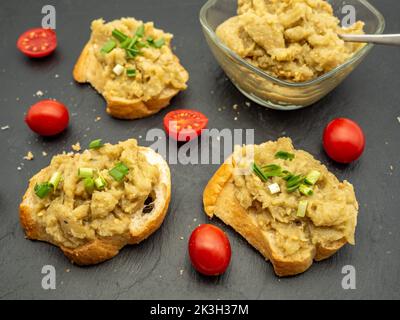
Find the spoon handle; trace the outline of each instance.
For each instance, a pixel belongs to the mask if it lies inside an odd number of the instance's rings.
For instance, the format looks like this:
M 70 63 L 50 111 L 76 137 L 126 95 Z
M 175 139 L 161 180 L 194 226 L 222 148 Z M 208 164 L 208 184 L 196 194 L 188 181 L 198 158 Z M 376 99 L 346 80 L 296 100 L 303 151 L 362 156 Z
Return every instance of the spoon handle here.
M 359 42 L 370 43 L 388 45 L 400 45 L 400 34 L 396 34 L 374 35 L 368 35 L 366 34 L 364 35 L 340 34 L 339 37 L 345 41 L 352 42 Z

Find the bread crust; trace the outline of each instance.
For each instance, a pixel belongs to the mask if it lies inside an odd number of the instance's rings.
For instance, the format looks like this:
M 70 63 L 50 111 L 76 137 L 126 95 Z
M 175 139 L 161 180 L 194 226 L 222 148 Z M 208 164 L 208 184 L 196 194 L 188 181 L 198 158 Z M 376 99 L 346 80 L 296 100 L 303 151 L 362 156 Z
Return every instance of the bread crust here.
M 91 74 L 91 70 L 94 68 L 101 68 L 101 66 L 90 52 L 90 42 L 88 42 L 82 51 L 73 69 L 73 76 L 75 80 L 80 83 L 85 83 L 89 82 L 105 99 L 107 104 L 107 113 L 116 118 L 131 120 L 150 116 L 158 112 L 169 105 L 172 98 L 178 94 L 180 90 L 172 88 L 166 88 L 159 96 L 147 101 L 143 101 L 140 99 L 127 99 L 111 96 L 106 96 L 93 84 L 92 79 L 95 75 Z M 189 78 L 188 73 L 184 70 L 187 82 Z M 174 56 L 174 60 L 178 63 L 180 63 L 178 57 Z
M 284 258 L 272 250 L 270 243 L 270 235 L 259 227 L 255 221 L 240 204 L 235 195 L 235 187 L 233 183 L 233 173 L 232 156 L 224 162 L 207 184 L 203 194 L 203 203 L 205 212 L 211 219 L 214 215 L 231 227 L 240 234 L 255 248 L 264 256 L 266 260 L 270 260 L 277 276 L 292 276 L 306 271 L 312 264 L 313 260 L 319 261 L 330 257 L 344 245 L 347 243 L 346 239 L 341 239 L 325 247 L 321 246 L 316 246 L 305 259 L 299 260 L 288 258 Z
M 154 159 L 156 159 L 160 172 L 160 184 L 156 187 L 157 201 L 152 212 L 146 214 L 150 218 L 138 228 L 134 228 L 131 223 L 129 232 L 125 234 L 111 237 L 102 237 L 76 248 L 68 248 L 61 245 L 59 247 L 67 257 L 74 263 L 78 265 L 90 265 L 97 264 L 112 258 L 118 254 L 120 249 L 129 244 L 137 244 L 146 239 L 160 227 L 165 217 L 168 210 L 171 194 L 171 179 L 168 165 L 162 157 L 149 148 L 140 147 L 140 150 Z M 46 231 L 41 229 L 39 225 L 35 223 L 31 216 L 34 211 L 30 199 L 34 194 L 33 189 L 36 183 L 41 180 L 48 168 L 44 168 L 30 180 L 29 185 L 19 209 L 20 217 L 20 221 L 28 239 L 48 242 L 58 246 L 47 235 Z

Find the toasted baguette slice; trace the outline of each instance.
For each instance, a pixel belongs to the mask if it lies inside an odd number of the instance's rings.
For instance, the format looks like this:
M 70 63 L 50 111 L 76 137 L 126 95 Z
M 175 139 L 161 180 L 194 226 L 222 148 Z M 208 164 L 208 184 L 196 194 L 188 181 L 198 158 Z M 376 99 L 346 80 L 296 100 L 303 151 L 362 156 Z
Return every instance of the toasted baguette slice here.
M 139 151 L 144 155 L 148 163 L 158 167 L 159 173 L 159 182 L 154 188 L 152 194 L 153 201 L 152 211 L 143 213 L 144 208 L 140 208 L 137 212 L 133 213 L 129 225 L 129 231 L 124 233 L 111 236 L 98 236 L 97 234 L 95 239 L 84 244 L 76 247 L 65 246 L 53 237 L 49 235 L 44 225 L 37 223 L 35 218 L 38 214 L 37 209 L 37 197 L 34 192 L 34 188 L 36 184 L 41 182 L 47 177 L 50 166 L 42 170 L 30 180 L 29 186 L 20 205 L 20 220 L 28 238 L 34 240 L 38 240 L 48 242 L 60 247 L 64 254 L 74 263 L 81 265 L 90 265 L 99 263 L 112 258 L 117 255 L 120 249 L 128 244 L 136 244 L 144 240 L 157 230 L 161 225 L 166 215 L 170 201 L 171 189 L 171 182 L 170 173 L 168 165 L 162 157 L 150 148 L 139 147 Z
M 182 67 L 178 58 L 172 53 L 169 42 L 172 35 L 166 34 L 167 42 L 162 54 L 169 56 L 171 60 L 170 64 L 174 66 L 176 75 L 179 79 L 173 83 L 180 83 L 179 87 L 171 84 L 165 84 L 162 90 L 154 96 L 148 97 L 132 97 L 128 98 L 125 94 L 117 93 L 116 95 L 115 90 L 106 90 L 106 86 L 107 82 L 116 80 L 110 79 L 108 74 L 104 68 L 112 69 L 113 66 L 104 67 L 104 62 L 100 62 L 96 55 L 100 48 L 100 42 L 104 42 L 104 34 L 115 28 L 125 28 L 139 22 L 132 18 L 124 18 L 106 24 L 101 20 L 95 20 L 92 24 L 92 37 L 84 47 L 77 61 L 73 70 L 73 76 L 76 81 L 80 83 L 90 83 L 105 99 L 107 103 L 107 113 L 114 117 L 122 119 L 134 119 L 146 117 L 154 114 L 158 112 L 169 105 L 172 98 L 177 95 L 180 91 L 186 89 L 186 83 L 189 78 L 187 71 Z M 121 53 L 122 49 L 116 48 L 115 58 L 110 60 L 120 61 L 126 55 Z M 146 29 L 151 29 L 158 34 L 162 34 L 162 30 L 153 29 L 153 23 L 145 23 Z M 128 86 L 129 79 L 123 74 L 115 78 L 126 78 L 126 82 L 120 86 Z M 144 61 L 144 65 L 148 65 L 148 61 Z M 144 60 L 144 55 L 138 58 Z M 144 67 L 140 72 L 145 73 Z
M 300 250 L 292 254 L 283 254 L 280 246 L 286 246 L 285 240 L 278 246 L 277 245 L 281 235 L 260 217 L 263 213 L 254 214 L 251 210 L 243 207 L 237 197 L 238 188 L 234 181 L 235 169 L 238 165 L 233 154 L 217 171 L 208 183 L 203 193 L 203 203 L 206 214 L 211 218 L 215 215 L 238 232 L 273 265 L 275 273 L 279 276 L 292 276 L 306 271 L 312 264 L 314 260 L 318 261 L 328 258 L 348 242 L 354 242 L 345 235 L 341 236 L 340 232 L 332 231 L 336 233 L 332 241 L 322 241 L 310 234 L 310 230 L 320 228 L 320 232 L 327 232 L 327 236 L 331 238 L 329 226 L 315 226 L 309 216 L 299 219 L 306 226 L 305 239 Z M 310 155 L 303 151 L 294 150 L 290 139 L 283 138 L 275 142 L 269 142 L 260 146 L 272 152 L 270 159 L 274 159 L 275 152 L 282 150 L 299 154 L 305 155 L 308 160 L 313 161 L 313 165 L 320 168 L 324 176 L 340 190 L 344 190 L 351 200 L 348 208 L 349 212 L 349 219 L 345 223 L 350 227 L 350 238 L 354 236 L 358 206 L 352 186 L 345 180 L 342 184 Z M 281 184 L 281 190 L 285 189 L 283 180 Z M 265 222 L 266 228 L 262 227 Z M 269 218 L 274 221 L 274 217 Z M 243 151 L 244 147 L 239 153 Z

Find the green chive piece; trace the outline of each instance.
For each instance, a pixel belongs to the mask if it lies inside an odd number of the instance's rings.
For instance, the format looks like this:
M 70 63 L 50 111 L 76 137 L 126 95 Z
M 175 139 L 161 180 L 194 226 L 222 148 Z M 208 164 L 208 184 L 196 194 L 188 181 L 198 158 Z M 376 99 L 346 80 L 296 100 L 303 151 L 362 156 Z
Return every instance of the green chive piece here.
M 79 168 L 78 171 L 78 177 L 81 178 L 92 178 L 94 175 L 94 171 L 96 171 L 92 168 Z
M 85 189 L 88 193 L 92 193 L 94 191 L 95 185 L 94 179 L 90 177 L 88 177 L 84 179 L 84 185 Z
M 301 200 L 298 205 L 297 213 L 297 217 L 305 217 L 306 211 L 307 211 L 308 201 L 306 200 Z
M 97 189 L 98 190 L 103 190 L 105 188 L 106 184 L 106 182 L 104 178 L 100 175 L 99 174 L 99 178 L 98 176 L 94 181 L 95 186 Z
M 304 195 L 307 196 L 311 196 L 313 193 L 313 189 L 309 186 L 308 186 L 305 184 L 301 184 L 299 187 L 299 192 Z
M 315 185 L 315 184 L 319 179 L 321 175 L 322 174 L 318 171 L 314 170 L 307 174 L 307 175 L 304 181 L 307 184 L 311 185 Z
M 287 182 L 287 187 L 290 188 L 296 186 L 298 187 L 302 182 L 303 181 L 303 177 L 300 175 L 295 175 L 297 176 L 292 176 Z
M 132 40 L 132 39 L 128 37 L 122 42 L 121 43 L 121 48 L 127 49 L 126 48 L 128 47 Z
M 131 40 L 131 41 L 128 46 L 128 47 L 126 48 L 131 49 L 135 47 L 138 40 L 138 36 L 134 36 Z
M 129 169 L 124 163 L 120 162 L 122 163 L 118 163 L 115 167 L 110 170 L 109 169 L 109 173 L 116 181 L 121 182 L 128 173 L 129 171 Z
M 126 72 L 127 76 L 130 77 L 135 77 L 136 75 L 136 70 L 134 69 L 127 69 Z
M 280 159 L 292 161 L 295 157 L 295 155 L 291 153 L 283 151 L 279 151 L 275 154 L 275 158 L 278 159 Z
M 128 38 L 129 37 L 117 29 L 114 29 L 112 32 L 112 36 L 118 40 L 120 42 L 122 42 Z
M 54 192 L 57 189 L 58 185 L 61 180 L 61 173 L 59 172 L 55 172 L 51 177 L 48 183 L 50 187 L 52 187 Z
M 145 28 L 143 23 L 140 27 L 137 28 L 139 29 L 137 29 L 135 34 L 139 37 L 143 37 L 145 32 Z
M 164 46 L 165 42 L 164 38 L 161 38 L 155 41 L 154 42 L 154 46 L 157 48 L 162 48 L 160 47 Z
M 102 139 L 97 139 L 92 141 L 91 141 L 89 145 L 89 149 L 97 149 L 103 146 L 104 144 L 102 143 Z
M 262 180 L 260 181 L 267 182 L 268 179 L 263 173 L 256 163 L 253 163 L 251 166 L 252 171 Z
M 50 192 L 52 188 L 49 184 L 48 182 L 44 182 L 46 183 L 37 184 L 35 185 L 34 190 L 35 194 L 41 199 L 45 198 Z
M 148 47 L 147 43 L 146 43 L 142 41 L 138 41 L 136 44 L 137 47 L 140 48 Z
M 274 177 L 278 177 L 282 176 L 282 168 L 278 165 L 272 164 L 261 167 L 262 171 L 267 178 Z
M 116 46 L 116 42 L 113 40 L 109 40 L 109 41 L 105 43 L 103 47 L 101 48 L 101 52 L 106 54 L 112 51 Z

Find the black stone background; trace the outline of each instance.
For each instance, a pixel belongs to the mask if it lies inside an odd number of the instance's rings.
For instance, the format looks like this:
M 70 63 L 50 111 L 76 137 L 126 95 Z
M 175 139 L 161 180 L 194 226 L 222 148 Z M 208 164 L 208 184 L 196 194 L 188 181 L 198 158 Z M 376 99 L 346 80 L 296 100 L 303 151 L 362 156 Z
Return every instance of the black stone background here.
M 254 104 L 248 109 L 245 105 L 246 100 L 226 78 L 206 45 L 198 19 L 198 14 L 204 0 L 180 0 L 52 1 L 57 10 L 57 30 L 59 46 L 55 54 L 48 58 L 36 61 L 27 59 L 16 50 L 15 43 L 18 35 L 28 28 L 41 25 L 41 7 L 49 2 L 42 0 L 7 0 L 0 3 L 0 126 L 10 125 L 10 129 L 0 131 L 1 164 L 0 169 L 0 299 L 43 298 L 96 298 L 236 299 L 371 298 L 400 298 L 399 276 L 400 238 L 398 230 L 400 223 L 399 177 L 400 117 L 400 47 L 375 47 L 360 67 L 335 90 L 314 106 L 299 111 L 285 112 L 273 111 Z M 314 264 L 308 272 L 296 277 L 280 279 L 274 275 L 271 265 L 236 233 L 217 220 L 213 222 L 229 234 L 233 253 L 231 264 L 225 275 L 215 278 L 202 277 L 191 268 L 187 253 L 187 240 L 194 226 L 208 221 L 202 210 L 202 191 L 217 165 L 172 165 L 173 190 L 169 213 L 162 227 L 150 238 L 139 245 L 125 248 L 114 259 L 96 266 L 83 268 L 72 265 L 55 246 L 25 240 L 18 219 L 18 206 L 31 176 L 49 163 L 52 156 L 65 150 L 78 141 L 85 147 L 93 138 L 101 138 L 112 143 L 135 136 L 142 145 L 150 145 L 144 138 L 149 128 L 162 128 L 162 120 L 167 111 L 182 107 L 198 109 L 209 116 L 209 128 L 255 128 L 257 144 L 284 135 L 292 137 L 296 147 L 309 151 L 328 166 L 340 179 L 349 179 L 355 186 L 360 208 L 355 247 L 347 246 L 329 260 Z M 90 21 L 99 17 L 109 20 L 129 15 L 150 22 L 176 35 L 173 44 L 182 63 L 190 73 L 189 89 L 173 100 L 169 108 L 152 117 L 136 121 L 119 121 L 106 116 L 104 100 L 88 85 L 79 85 L 73 82 L 71 72 L 76 59 L 89 36 Z M 360 161 L 347 166 L 338 165 L 329 160 L 322 150 L 321 139 L 323 128 L 331 119 L 342 116 L 354 119 L 363 127 L 367 140 L 366 151 Z M 68 130 L 58 137 L 45 139 L 37 136 L 28 129 L 23 120 L 27 108 L 40 99 L 33 94 L 42 89 L 45 98 L 55 98 L 66 104 L 73 115 Z M 373 0 L 373 4 L 384 14 L 387 24 L 386 32 L 400 32 L 400 2 L 395 0 Z M 57 289 L 45 291 L 41 287 L 41 267 L 47 264 L 55 266 L 57 273 Z M 341 286 L 342 266 L 352 264 L 357 270 L 357 289 L 344 291 Z M 32 162 L 22 158 L 30 149 L 36 157 Z M 236 111 L 231 107 L 235 104 L 240 105 Z M 41 155 L 42 151 L 48 152 L 47 158 Z M 102 117 L 99 122 L 93 120 L 98 116 Z

